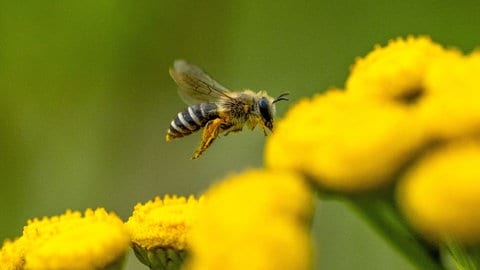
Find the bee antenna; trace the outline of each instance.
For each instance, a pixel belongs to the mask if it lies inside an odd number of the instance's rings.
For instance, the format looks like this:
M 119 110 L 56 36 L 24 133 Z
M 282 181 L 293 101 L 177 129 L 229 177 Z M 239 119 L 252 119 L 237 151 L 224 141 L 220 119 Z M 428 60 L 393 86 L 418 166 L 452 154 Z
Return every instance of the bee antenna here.
M 281 94 L 276 98 L 274 99 L 272 103 L 275 103 L 282 100 L 287 101 L 289 100 L 286 96 L 290 95 L 288 94 L 290 93 L 286 92 Z

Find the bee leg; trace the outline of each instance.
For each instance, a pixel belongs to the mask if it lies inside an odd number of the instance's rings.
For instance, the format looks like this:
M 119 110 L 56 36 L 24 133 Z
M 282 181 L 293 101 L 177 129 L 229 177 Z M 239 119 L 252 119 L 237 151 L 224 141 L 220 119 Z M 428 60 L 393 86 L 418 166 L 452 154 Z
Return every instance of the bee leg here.
M 223 135 L 226 136 L 231 132 L 238 132 L 242 131 L 243 127 L 244 126 L 231 126 L 226 129 L 225 130 L 226 133 Z
M 222 133 L 222 124 L 224 124 L 222 119 L 218 118 L 215 119 L 210 121 L 205 125 L 202 136 L 202 140 L 199 147 L 197 149 L 193 155 L 191 159 L 196 159 L 201 156 L 201 155 L 213 142 L 218 136 L 221 131 Z
M 265 136 L 267 136 L 267 132 L 263 123 L 261 119 L 255 119 L 247 123 L 247 126 L 253 131 L 257 125 L 261 127 Z
M 262 129 L 265 137 L 266 136 L 268 135 L 266 130 L 265 127 L 262 127 Z
M 264 136 L 267 136 L 268 135 L 265 124 L 263 124 L 263 121 L 262 123 L 260 119 L 259 121 L 252 126 L 252 131 L 257 124 L 262 130 L 264 134 Z

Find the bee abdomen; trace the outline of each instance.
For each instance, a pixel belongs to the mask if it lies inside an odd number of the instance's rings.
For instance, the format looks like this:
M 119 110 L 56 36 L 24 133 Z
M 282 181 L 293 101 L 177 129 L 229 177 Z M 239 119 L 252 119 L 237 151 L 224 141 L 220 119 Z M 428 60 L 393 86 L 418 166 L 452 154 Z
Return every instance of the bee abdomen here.
M 207 122 L 213 119 L 218 117 L 217 106 L 215 103 L 203 103 L 190 106 L 185 110 L 183 112 L 179 112 L 176 117 L 172 120 L 169 128 L 167 132 L 166 139 L 168 141 L 175 138 L 179 138 L 191 134 L 196 131 L 205 126 Z

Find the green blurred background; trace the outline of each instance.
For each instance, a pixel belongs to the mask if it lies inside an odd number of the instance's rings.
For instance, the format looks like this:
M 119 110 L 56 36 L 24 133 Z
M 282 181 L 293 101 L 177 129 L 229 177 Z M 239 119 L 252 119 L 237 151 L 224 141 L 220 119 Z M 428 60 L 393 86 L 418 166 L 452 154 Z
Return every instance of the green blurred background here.
M 244 132 L 219 139 L 199 160 L 188 160 L 200 140 L 199 133 L 167 144 L 163 138 L 173 116 L 185 106 L 177 95 L 175 85 L 168 75 L 168 70 L 175 58 L 183 58 L 204 68 L 220 82 L 233 89 L 268 90 L 273 96 L 285 91 L 291 92 L 291 102 L 278 104 L 279 117 L 297 100 L 334 86 L 342 87 L 355 58 L 366 54 L 378 43 L 385 44 L 389 39 L 410 34 L 428 34 L 436 41 L 469 52 L 479 44 L 480 22 L 480 2 L 476 1 L 244 1 L 109 1 L 105 0 L 65 1 L 8 1 L 0 0 L 0 240 L 19 236 L 27 219 L 63 213 L 67 208 L 82 210 L 86 208 L 105 207 L 127 219 L 135 204 L 166 193 L 183 195 L 198 194 L 227 174 L 261 166 L 265 139 L 260 131 Z M 343 204 L 336 202 L 318 202 L 314 228 L 317 269 L 413 269 L 410 265 L 372 232 L 370 228 Z M 130 255 L 126 269 L 145 269 Z

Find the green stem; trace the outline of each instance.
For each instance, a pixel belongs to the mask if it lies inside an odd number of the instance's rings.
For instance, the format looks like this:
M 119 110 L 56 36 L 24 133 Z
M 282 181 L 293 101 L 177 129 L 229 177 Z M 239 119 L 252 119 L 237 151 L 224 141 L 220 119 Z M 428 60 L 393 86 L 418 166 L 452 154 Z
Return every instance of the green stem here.
M 394 204 L 391 201 L 373 196 L 362 196 L 360 197 L 347 197 L 346 199 L 351 202 L 352 206 L 369 222 L 378 233 L 396 249 L 401 253 L 414 265 L 419 269 L 444 269 L 437 257 L 428 251 L 428 247 L 417 238 L 413 234 L 407 227 Z
M 473 247 L 468 248 L 464 247 L 453 239 L 451 239 L 446 241 L 444 248 L 448 253 L 455 263 L 456 269 L 463 270 L 473 270 L 480 269 L 480 248 L 471 248 Z

